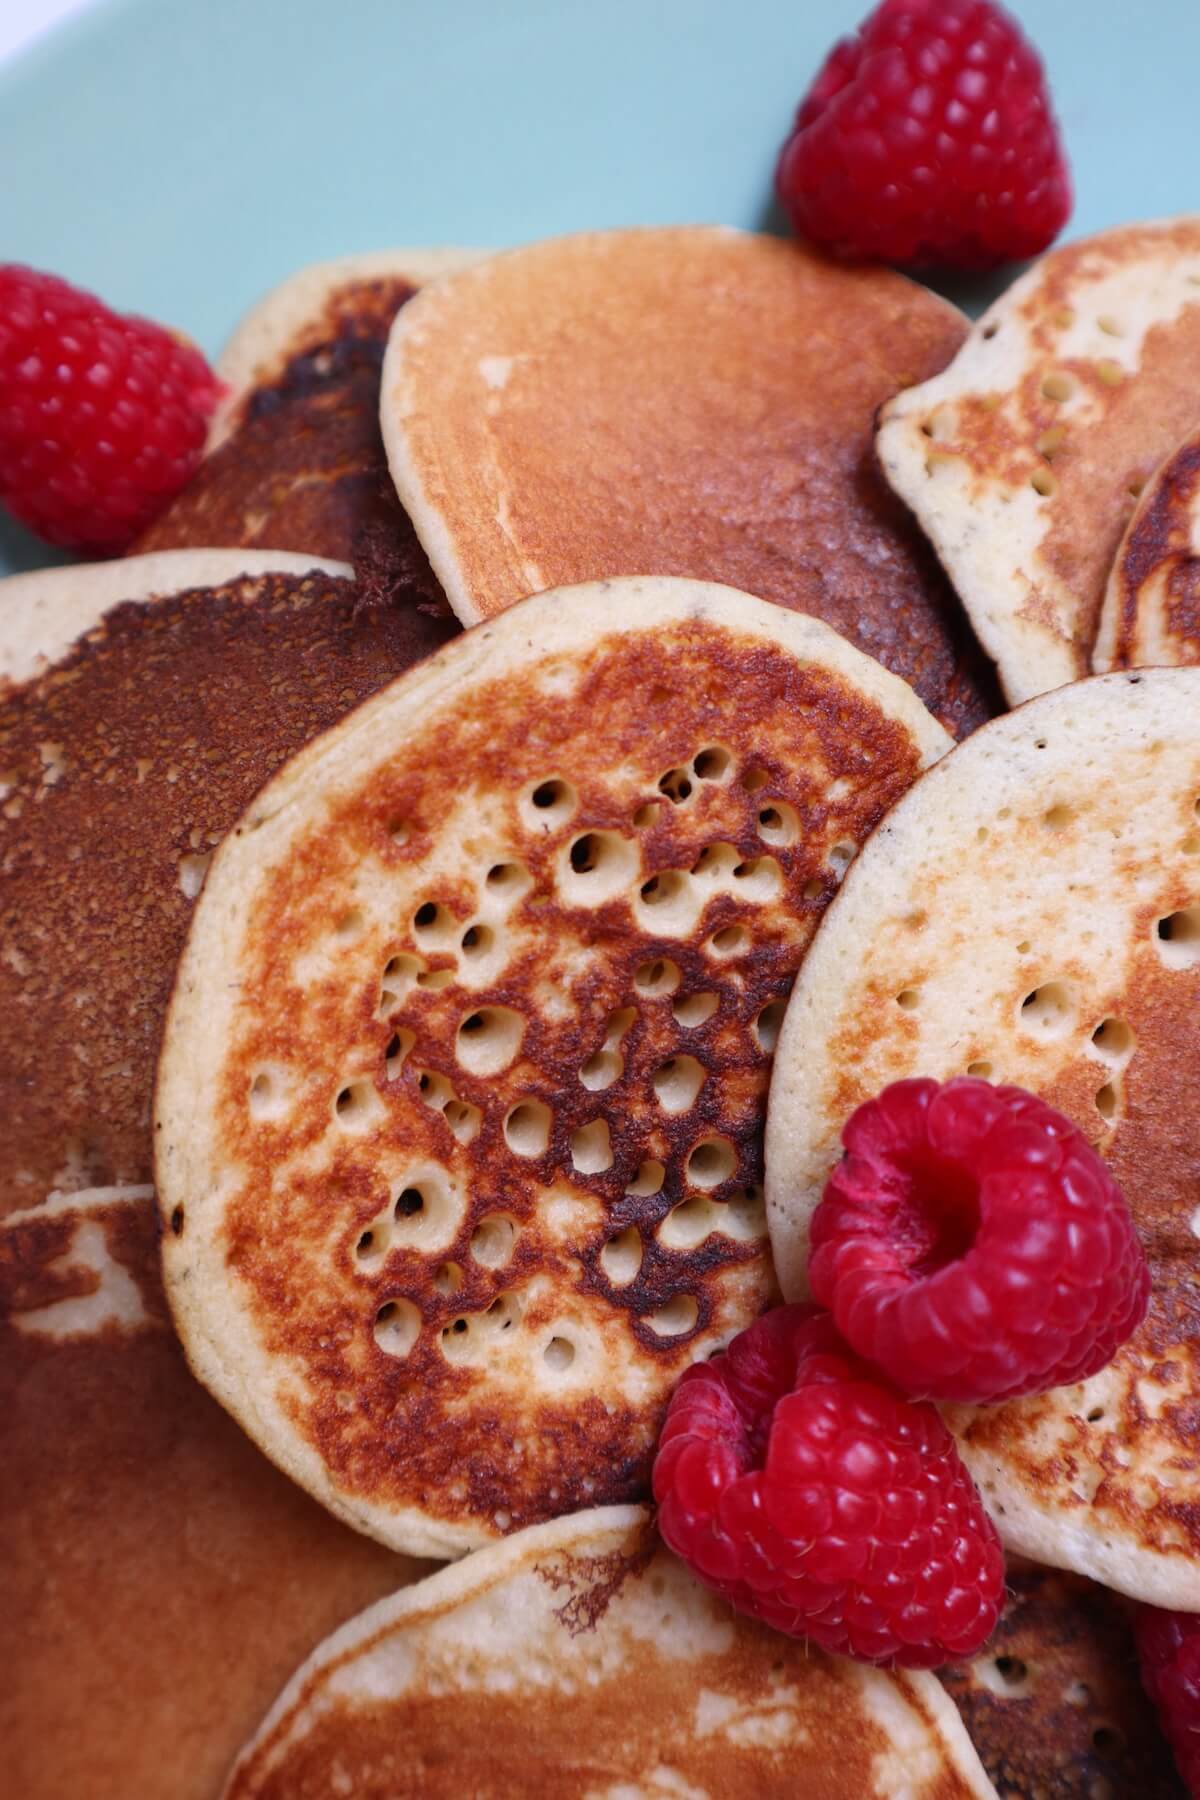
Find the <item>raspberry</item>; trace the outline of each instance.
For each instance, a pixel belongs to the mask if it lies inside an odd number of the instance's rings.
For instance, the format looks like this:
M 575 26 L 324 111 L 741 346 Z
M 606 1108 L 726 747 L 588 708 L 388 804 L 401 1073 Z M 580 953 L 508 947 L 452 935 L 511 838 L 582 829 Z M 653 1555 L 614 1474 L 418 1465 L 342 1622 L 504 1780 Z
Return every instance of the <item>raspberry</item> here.
M 189 478 L 202 454 L 208 420 L 222 389 L 198 350 L 155 323 L 113 313 L 102 302 L 57 278 L 16 265 L 0 265 L 0 502 L 48 543 L 95 554 L 118 554 L 152 521 Z
M 848 1155 L 832 1174 L 811 1222 L 809 1275 L 813 1296 L 831 1310 L 845 1339 L 861 1356 L 882 1367 L 904 1393 L 941 1400 L 995 1402 L 1082 1380 L 1100 1370 L 1144 1319 L 1151 1280 L 1125 1201 L 1106 1166 L 1070 1121 L 1030 1093 L 962 1076 L 942 1086 L 929 1079 L 899 1081 L 853 1112 L 841 1135 Z
M 798 231 L 843 256 L 980 269 L 1041 253 L 1061 230 L 1071 211 L 1070 177 L 1039 58 L 1015 21 L 991 0 L 887 0 L 831 52 L 798 111 L 794 129 L 781 154 L 776 179 L 779 197 Z
M 1004 1566 L 998 1538 L 944 1423 L 933 1407 L 905 1400 L 847 1351 L 827 1313 L 795 1304 L 766 1314 L 732 1341 L 726 1353 L 687 1370 L 672 1398 L 654 1464 L 653 1485 L 662 1537 L 703 1582 L 739 1609 L 792 1636 L 807 1637 L 827 1650 L 887 1666 L 930 1667 L 973 1653 L 990 1636 L 1003 1601 Z
M 1135 1611 L 1134 1630 L 1143 1684 L 1157 1711 L 1164 1733 L 1171 1745 L 1180 1773 L 1191 1795 L 1200 1800 L 1200 1616 L 1140 1606 Z

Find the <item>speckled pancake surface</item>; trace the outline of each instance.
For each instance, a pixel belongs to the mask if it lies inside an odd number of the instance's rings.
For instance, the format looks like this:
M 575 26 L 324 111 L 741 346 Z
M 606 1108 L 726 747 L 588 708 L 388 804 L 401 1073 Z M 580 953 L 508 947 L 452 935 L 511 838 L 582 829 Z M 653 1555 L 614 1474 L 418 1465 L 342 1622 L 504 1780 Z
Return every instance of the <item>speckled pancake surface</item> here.
M 51 1190 L 146 1182 L 151 1176 L 150 1098 L 160 1033 L 177 959 L 209 856 L 259 786 L 295 750 L 448 636 L 451 628 L 406 605 L 371 604 L 343 567 L 273 552 L 182 552 L 14 577 L 0 584 L 0 1011 L 5 1021 L 0 1093 L 5 1153 L 0 1158 L 0 1214 L 36 1204 Z
M 1110 572 L 1092 661 L 1096 671 L 1152 665 L 1175 666 L 1200 663 L 1200 431 L 1194 429 L 1153 474 L 1142 493 Z
M 664 1401 L 682 1369 L 752 1319 L 774 1294 L 762 1209 L 761 1124 L 770 1046 L 796 965 L 858 842 L 948 739 L 907 688 L 816 621 L 706 583 L 632 579 L 540 596 L 459 638 L 293 761 L 256 801 L 214 860 L 180 969 L 159 1067 L 156 1156 L 168 1292 L 193 1368 L 275 1459 L 346 1519 L 418 1554 L 458 1553 L 511 1527 L 642 1492 Z
M 423 1570 L 341 1526 L 271 1466 L 192 1378 L 171 1329 L 159 1272 L 157 1219 L 149 1188 L 123 1188 L 59 1196 L 0 1223 L 0 1532 L 3 1542 L 3 1603 L 0 1607 L 0 1739 L 4 1747 L 3 1791 L 22 1800 L 130 1800 L 214 1800 L 237 1752 L 293 1668 L 327 1632 Z
M 1139 1676 L 1128 1602 L 1084 1578 L 1008 1558 L 1005 1608 L 993 1637 L 971 1663 L 943 1668 L 939 1677 L 955 1701 L 980 1759 L 1003 1800 L 1112 1800 L 1137 1794 L 1144 1800 L 1186 1800 L 1186 1792 Z
M 294 1677 L 235 1766 L 225 1800 L 322 1800 L 338 1792 L 373 1800 L 470 1795 L 475 1800 L 644 1800 L 746 1800 L 803 1793 L 810 1800 L 981 1800 L 994 1794 L 952 1706 L 932 1675 L 887 1673 L 838 1659 L 740 1618 L 709 1593 L 661 1546 L 638 1508 L 606 1508 L 529 1529 L 373 1607 L 321 1645 Z
M 379 427 L 379 375 L 388 334 L 395 315 L 424 282 L 469 264 L 477 253 L 453 250 L 396 250 L 316 265 L 290 278 L 255 307 L 238 328 L 216 364 L 229 390 L 213 422 L 206 458 L 183 492 L 138 540 L 138 552 L 216 545 L 282 549 L 359 563 L 380 551 L 377 539 L 385 540 L 392 574 L 402 574 L 415 601 L 444 610 L 445 598 L 389 480 Z
M 912 508 L 953 581 L 1012 704 L 1087 675 L 1109 572 L 1138 495 L 1150 474 L 1200 416 L 1200 217 L 1122 227 L 1056 249 L 1040 260 L 980 319 L 950 366 L 885 407 L 878 437 L 878 455 L 892 487 Z
M 998 1407 L 946 1410 L 1008 1547 L 1159 1605 L 1200 1611 L 1200 1310 L 1197 1176 L 1200 1171 L 1200 731 L 1200 670 L 1152 670 L 1094 678 L 1043 697 L 985 728 L 930 772 L 894 810 L 853 867 L 806 960 L 783 1026 L 770 1097 L 767 1136 L 768 1217 L 782 1288 L 790 1298 L 804 1293 L 807 1223 L 839 1151 L 838 1132 L 853 1107 L 896 1078 L 974 1073 L 1036 1091 L 1073 1118 L 1109 1163 L 1129 1202 L 1153 1275 L 1150 1315 L 1108 1367 L 1085 1383 Z
M 720 582 L 818 616 L 906 680 L 947 727 L 960 736 L 994 710 L 990 675 L 939 568 L 877 469 L 872 444 L 876 408 L 900 388 L 941 370 L 962 342 L 966 322 L 950 305 L 888 270 L 835 265 L 797 243 L 723 229 L 690 227 L 582 234 L 507 252 L 426 290 L 397 317 L 384 369 L 381 424 L 396 485 L 457 615 L 469 624 L 534 591 L 599 578 L 637 574 L 690 576 Z

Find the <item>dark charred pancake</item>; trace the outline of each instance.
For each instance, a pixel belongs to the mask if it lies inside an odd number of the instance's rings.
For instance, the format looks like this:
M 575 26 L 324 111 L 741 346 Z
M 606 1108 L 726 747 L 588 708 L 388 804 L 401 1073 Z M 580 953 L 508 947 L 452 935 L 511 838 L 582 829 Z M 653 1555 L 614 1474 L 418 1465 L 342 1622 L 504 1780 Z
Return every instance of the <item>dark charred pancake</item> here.
M 976 324 L 951 366 L 885 407 L 878 439 L 879 454 L 890 483 L 913 509 L 950 575 L 1013 704 L 1088 674 L 1109 572 L 1138 497 L 1151 473 L 1195 425 L 1200 403 L 1195 372 L 1200 361 L 1200 216 L 1124 226 L 1058 247 L 1035 263 Z
M 292 763 L 256 801 L 214 862 L 181 965 L 159 1072 L 157 1160 L 169 1294 L 193 1367 L 276 1459 L 351 1522 L 427 1554 L 458 1552 L 517 1525 L 642 1491 L 664 1400 L 683 1368 L 746 1324 L 774 1294 L 761 1213 L 761 1119 L 773 1029 L 800 956 L 850 857 L 882 813 L 949 740 L 906 687 L 812 619 L 704 583 L 623 581 L 539 597 L 464 635 Z
M 387 543 L 393 572 L 424 603 L 444 607 L 441 589 L 390 482 L 379 429 L 380 369 L 389 330 L 398 309 L 416 292 L 431 253 L 402 253 L 362 261 L 362 274 L 350 263 L 308 271 L 268 298 L 239 331 L 218 369 L 239 386 L 219 420 L 218 440 L 183 493 L 137 542 L 137 552 L 220 545 L 294 551 L 358 563 L 365 544 Z M 456 266 L 466 258 L 447 252 L 433 267 Z M 367 273 L 390 261 L 396 271 Z
M 948 304 L 889 270 L 837 266 L 800 245 L 733 231 L 699 227 L 586 234 L 542 243 L 487 260 L 424 291 L 397 318 L 384 374 L 382 419 L 393 477 L 455 611 L 466 624 L 487 617 L 530 592 L 614 575 L 679 575 L 721 582 L 819 617 L 906 680 L 947 728 L 962 736 L 996 708 L 991 679 L 947 582 L 905 509 L 891 494 L 876 465 L 872 443 L 876 409 L 899 389 L 942 368 L 961 345 L 967 322 Z
M 329 1800 L 339 1792 L 364 1800 L 685 1800 L 899 1800 L 996 1800 L 952 1706 L 931 1675 L 880 1671 L 836 1659 L 730 1613 L 660 1546 L 635 1509 L 611 1508 L 531 1529 L 370 1609 L 323 1646 L 296 1675 L 237 1764 L 225 1800 Z
M 1152 1274 L 1148 1318 L 1105 1368 L 1083 1383 L 996 1406 L 944 1409 L 1001 1535 L 1013 1551 L 1078 1572 L 1154 1605 L 1200 1611 L 1200 986 L 1200 669 L 1164 669 L 1099 677 L 1059 689 L 990 724 L 916 784 L 868 845 L 806 960 L 784 1024 L 768 1113 L 768 1208 L 781 1285 L 792 1299 L 806 1291 L 807 1224 L 835 1158 L 841 1126 L 854 1106 L 897 1078 L 975 1073 L 1037 1092 L 1074 1119 L 1110 1165 L 1128 1201 Z
M 1141 1800 L 1186 1800 L 1185 1790 L 1140 1679 L 1126 1602 L 1090 1582 L 1062 1572 L 1009 1561 L 1007 1606 L 995 1634 L 973 1664 L 940 1672 L 997 1791 L 1008 1800 L 1116 1800 L 1135 1795 Z
M 5 1023 L 0 1095 L 5 1142 L 0 1164 L 0 1213 L 36 1204 L 51 1190 L 151 1179 L 150 1103 L 160 1027 L 196 892 L 214 847 L 263 781 L 302 744 L 449 636 L 453 627 L 406 604 L 367 605 L 361 588 L 327 574 L 259 574 L 189 591 L 188 555 L 180 556 L 173 591 L 148 604 L 119 606 L 76 641 L 70 630 L 48 668 L 0 691 L 0 1008 Z M 94 568 L 16 577 L 2 586 L 7 631 L 51 601 L 112 578 Z M 116 564 L 129 595 L 143 595 L 145 563 Z M 160 581 L 172 558 L 154 560 Z M 248 559 L 230 552 L 231 571 Z
M 213 1800 L 240 1745 L 293 1667 L 325 1633 L 420 1570 L 335 1522 L 268 1463 L 192 1378 L 173 1335 L 161 1289 L 154 1201 L 146 1189 L 76 1194 L 0 1223 L 0 1538 L 3 1542 L 3 1601 L 0 1605 L 0 1732 L 4 1761 L 0 1787 L 13 1800 L 132 1800 Z

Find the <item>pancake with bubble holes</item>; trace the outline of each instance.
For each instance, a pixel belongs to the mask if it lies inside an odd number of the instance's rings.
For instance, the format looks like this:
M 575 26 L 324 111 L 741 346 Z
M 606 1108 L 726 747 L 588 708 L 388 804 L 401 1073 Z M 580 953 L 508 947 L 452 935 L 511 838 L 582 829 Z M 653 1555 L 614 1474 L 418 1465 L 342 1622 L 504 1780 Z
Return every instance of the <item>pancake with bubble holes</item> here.
M 798 1772 L 809 1800 L 963 1800 L 995 1796 L 952 1705 L 930 1674 L 882 1671 L 830 1656 L 733 1614 L 661 1546 L 641 1509 L 612 1506 L 531 1528 L 372 1607 L 321 1645 L 293 1678 L 234 1767 L 224 1800 L 323 1800 L 332 1793 L 511 1800 L 531 1794 L 560 1800 L 719 1795 L 727 1800 L 796 1795 Z
M 188 486 L 134 546 L 138 552 L 223 545 L 302 552 L 357 563 L 385 555 L 392 575 L 405 578 L 415 603 L 444 609 L 444 597 L 389 480 L 379 427 L 379 379 L 387 335 L 397 311 L 425 283 L 470 264 L 480 253 L 456 249 L 400 250 L 324 262 L 302 270 L 270 293 L 245 317 L 218 360 L 217 371 L 229 390 L 213 420 L 205 459 Z
M 1113 1800 L 1136 1793 L 1143 1800 L 1186 1800 L 1186 1792 L 1140 1679 L 1127 1601 L 1080 1577 L 1009 1558 L 1005 1610 L 991 1640 L 970 1664 L 949 1666 L 938 1673 L 960 1712 L 983 1765 L 1004 1800 Z
M 1197 1177 L 1200 1161 L 1200 766 L 1200 670 L 1157 670 L 1097 677 L 1038 698 L 961 745 L 902 800 L 860 857 L 808 956 L 785 1018 L 770 1098 L 767 1133 L 768 1215 L 781 1283 L 789 1298 L 804 1293 L 808 1220 L 839 1151 L 838 1132 L 854 1106 L 895 1079 L 920 1075 L 943 1079 L 967 1072 L 1032 1090 L 1069 1115 L 1104 1156 L 1126 1195 L 1153 1273 L 1149 1317 L 1108 1366 L 1085 1383 L 996 1407 L 945 1410 L 1006 1545 L 1043 1563 L 1070 1568 L 1155 1605 L 1200 1611 L 1200 1311 Z
M 1109 575 L 1092 662 L 1096 672 L 1149 665 L 1176 666 L 1200 663 L 1200 428 L 1192 431 L 1151 477 L 1141 495 Z
M 238 1749 L 295 1665 L 327 1632 L 424 1569 L 345 1529 L 272 1467 L 192 1378 L 172 1331 L 160 1279 L 157 1220 L 150 1188 L 130 1187 L 52 1196 L 42 1206 L 0 1222 L 0 1533 L 4 1546 L 3 1604 L 0 1608 L 0 1739 L 4 1746 L 4 1792 L 25 1800 L 121 1800 L 146 1794 L 158 1800 L 213 1800 Z
M 950 367 L 885 406 L 878 436 L 878 456 L 895 491 L 912 507 L 954 583 L 1012 704 L 1087 675 L 1107 578 L 1138 494 L 1152 471 L 1196 422 L 1200 329 L 1200 221 L 1199 217 L 1120 228 L 1055 249 L 1037 263 L 980 319 Z
M 542 595 L 461 636 L 293 761 L 255 801 L 215 858 L 180 967 L 158 1072 L 156 1156 L 167 1290 L 193 1369 L 279 1463 L 346 1520 L 416 1554 L 455 1555 L 517 1525 L 642 1493 L 665 1400 L 683 1368 L 747 1324 L 774 1296 L 761 1201 L 761 1127 L 770 1045 L 798 961 L 858 842 L 949 739 L 905 686 L 816 621 L 707 583 L 631 579 Z
M 0 1160 L 0 1214 L 30 1206 L 50 1191 L 151 1179 L 150 1093 L 161 1025 L 193 902 L 213 848 L 265 779 L 296 749 L 449 635 L 451 628 L 404 605 L 372 604 L 344 567 L 274 552 L 183 552 L 14 577 L 0 583 L 0 1002 L 5 1042 L 0 1068 L 4 1153 Z
M 911 683 L 930 710 L 958 736 L 996 709 L 990 672 L 934 559 L 877 470 L 872 443 L 875 409 L 899 388 L 941 369 L 961 344 L 966 321 L 947 303 L 891 271 L 834 264 L 799 244 L 725 229 L 685 228 L 592 233 L 545 242 L 490 259 L 425 291 L 399 315 L 390 341 L 382 387 L 382 428 L 396 487 L 458 617 L 470 624 L 537 590 L 632 573 L 689 576 L 728 584 L 819 617 Z

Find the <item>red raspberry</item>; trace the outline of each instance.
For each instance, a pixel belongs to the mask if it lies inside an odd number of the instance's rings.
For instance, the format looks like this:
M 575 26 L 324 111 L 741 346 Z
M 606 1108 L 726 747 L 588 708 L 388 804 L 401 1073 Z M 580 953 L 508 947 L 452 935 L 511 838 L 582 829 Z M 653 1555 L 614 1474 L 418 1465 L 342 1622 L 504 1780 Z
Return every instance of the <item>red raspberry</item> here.
M 1102 1369 L 1146 1316 L 1150 1274 L 1123 1197 L 1106 1166 L 1068 1119 L 1029 1093 L 962 1076 L 942 1086 L 929 1079 L 896 1082 L 852 1114 L 841 1135 L 848 1155 L 832 1174 L 811 1222 L 809 1276 L 814 1297 L 830 1309 L 852 1349 L 881 1367 L 904 1393 L 941 1400 L 995 1402 L 1082 1380 Z
M 156 324 L 115 314 L 96 298 L 54 277 L 17 265 L 0 265 L 0 502 L 48 543 L 95 554 L 118 554 L 152 521 L 190 477 L 202 453 L 208 421 L 221 387 L 198 349 Z
M 1200 1616 L 1142 1606 L 1136 1609 L 1134 1627 L 1143 1685 L 1154 1705 L 1184 1781 L 1194 1800 L 1200 1800 Z
M 884 0 L 857 30 L 833 49 L 798 111 L 793 134 L 784 145 L 776 176 L 779 197 L 797 230 L 841 255 L 905 263 L 980 268 L 1041 253 L 1061 230 L 1071 211 L 1071 182 L 1039 58 L 1015 21 L 991 0 Z
M 671 1401 L 654 1465 L 653 1487 L 662 1537 L 704 1582 L 738 1609 L 790 1635 L 806 1637 L 830 1651 L 889 1666 L 930 1667 L 974 1653 L 993 1630 L 1003 1599 L 1004 1564 L 998 1538 L 944 1423 L 932 1406 L 908 1402 L 847 1351 L 827 1313 L 795 1304 L 766 1314 L 733 1340 L 726 1353 L 686 1371 Z

